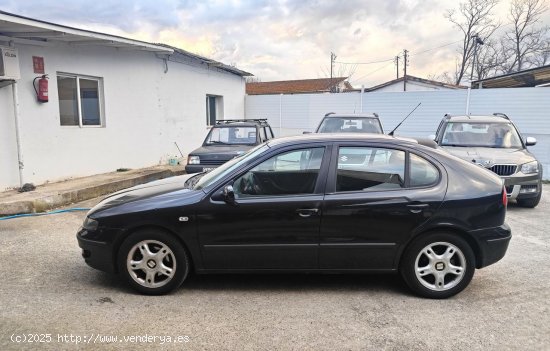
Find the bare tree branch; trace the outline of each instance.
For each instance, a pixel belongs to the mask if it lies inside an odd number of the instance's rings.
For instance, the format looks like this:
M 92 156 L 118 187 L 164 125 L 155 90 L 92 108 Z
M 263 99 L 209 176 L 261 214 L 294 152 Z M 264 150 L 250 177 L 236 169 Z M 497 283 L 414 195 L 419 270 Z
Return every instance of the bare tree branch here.
M 458 50 L 460 58 L 457 62 L 457 66 L 455 72 L 455 84 L 460 84 L 473 55 L 474 44 L 472 40 L 472 36 L 476 35 L 485 40 L 490 38 L 500 24 L 496 22 L 493 17 L 493 11 L 499 0 L 466 0 L 459 5 L 458 13 L 455 9 L 447 10 L 445 17 L 461 31 L 463 36 L 462 45 Z
M 548 42 L 549 26 L 538 26 L 541 16 L 548 10 L 548 6 L 545 0 L 513 0 L 510 6 L 509 13 L 509 18 L 513 25 L 512 29 L 505 33 L 503 40 L 504 49 L 511 58 L 507 65 L 508 72 L 519 71 L 523 69 L 527 66 L 531 66 L 538 60 L 536 56 L 543 55 L 548 46 Z M 545 63 L 549 58 L 543 59 Z

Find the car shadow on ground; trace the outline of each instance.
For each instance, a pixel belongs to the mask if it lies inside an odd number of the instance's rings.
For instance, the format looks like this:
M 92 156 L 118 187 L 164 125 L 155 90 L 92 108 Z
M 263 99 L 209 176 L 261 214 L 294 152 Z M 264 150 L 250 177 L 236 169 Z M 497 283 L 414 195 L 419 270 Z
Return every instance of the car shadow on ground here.
M 248 291 L 293 292 L 318 291 L 355 291 L 374 292 L 381 291 L 401 294 L 408 291 L 398 274 L 317 274 L 283 273 L 285 274 L 210 274 L 202 275 L 192 274 L 179 290 L 183 291 L 224 291 L 231 290 L 243 292 Z
M 181 287 L 174 292 L 174 294 L 185 294 L 191 292 L 225 292 L 229 291 L 248 292 L 318 292 L 322 291 L 331 292 L 348 291 L 358 292 L 412 295 L 398 274 L 324 274 L 310 273 L 254 274 L 200 274 L 191 273 Z M 95 271 L 82 272 L 82 283 L 86 289 L 102 289 L 135 294 L 137 293 L 124 283 L 118 275 L 111 274 Z

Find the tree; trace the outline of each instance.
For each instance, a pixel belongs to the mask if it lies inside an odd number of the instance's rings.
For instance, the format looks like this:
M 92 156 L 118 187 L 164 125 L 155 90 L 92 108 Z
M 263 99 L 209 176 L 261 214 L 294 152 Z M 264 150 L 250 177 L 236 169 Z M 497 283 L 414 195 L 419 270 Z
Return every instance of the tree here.
M 261 78 L 254 76 L 249 76 L 245 77 L 245 82 L 248 83 L 256 83 L 261 82 Z
M 512 22 L 513 28 L 505 33 L 503 42 L 506 52 L 510 54 L 512 61 L 508 66 L 508 72 L 519 71 L 523 69 L 525 65 L 533 65 L 534 61 L 540 60 L 539 55 L 543 55 L 543 62 L 547 62 L 548 58 L 546 50 L 548 49 L 548 40 L 547 35 L 549 31 L 549 26 L 537 26 L 542 14 L 548 10 L 548 6 L 544 0 L 513 0 L 510 6 L 509 15 L 509 20 Z M 547 55 L 545 60 L 544 55 Z
M 447 10 L 445 17 L 458 28 L 459 28 L 463 35 L 462 44 L 458 51 L 460 55 L 460 59 L 458 60 L 455 72 L 455 83 L 459 85 L 471 61 L 474 51 L 474 41 L 471 39 L 476 35 L 484 40 L 489 39 L 499 25 L 493 18 L 493 11 L 499 0 L 467 0 L 459 4 L 458 13 L 455 9 Z
M 486 40 L 483 46 L 479 46 L 476 61 L 474 69 L 475 79 L 482 79 L 507 72 L 506 66 L 510 56 L 507 53 L 503 48 L 501 41 L 499 41 L 492 39 Z

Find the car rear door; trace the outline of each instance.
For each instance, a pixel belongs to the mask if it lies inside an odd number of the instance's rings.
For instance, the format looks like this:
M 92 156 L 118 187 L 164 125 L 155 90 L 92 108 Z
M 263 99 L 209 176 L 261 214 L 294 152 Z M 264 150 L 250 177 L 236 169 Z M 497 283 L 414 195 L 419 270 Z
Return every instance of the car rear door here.
M 324 202 L 320 236 L 319 264 L 321 269 L 387 270 L 395 268 L 396 256 L 401 245 L 407 242 L 413 232 L 437 210 L 444 198 L 446 187 L 446 176 L 433 161 L 413 153 L 406 148 L 383 144 L 343 143 L 333 148 L 331 167 L 327 184 L 327 191 Z

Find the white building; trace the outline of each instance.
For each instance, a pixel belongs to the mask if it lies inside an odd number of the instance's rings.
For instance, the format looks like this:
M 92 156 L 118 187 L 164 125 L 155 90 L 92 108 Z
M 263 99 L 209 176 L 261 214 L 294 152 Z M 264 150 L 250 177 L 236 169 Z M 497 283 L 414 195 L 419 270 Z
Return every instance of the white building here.
M 392 92 L 415 91 L 432 91 L 447 90 L 468 89 L 465 86 L 449 84 L 437 81 L 417 77 L 409 75 L 407 75 L 405 80 L 405 76 L 365 89 L 365 92 Z
M 0 11 L 0 42 L 4 59 L 0 62 L 0 94 L 0 190 L 19 186 L 23 182 L 39 183 L 112 171 L 122 167 L 137 168 L 165 163 L 169 157 L 180 156 L 174 142 L 178 144 L 184 154 L 197 147 L 203 141 L 209 124 L 217 118 L 244 118 L 245 82 L 243 77 L 250 74 L 230 66 L 169 46 L 149 43 L 59 25 L 19 16 Z M 42 68 L 48 76 L 48 103 L 37 102 L 34 80 L 42 75 Z M 15 69 L 9 65 L 15 60 L 17 64 Z

